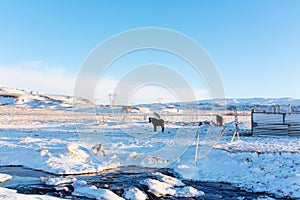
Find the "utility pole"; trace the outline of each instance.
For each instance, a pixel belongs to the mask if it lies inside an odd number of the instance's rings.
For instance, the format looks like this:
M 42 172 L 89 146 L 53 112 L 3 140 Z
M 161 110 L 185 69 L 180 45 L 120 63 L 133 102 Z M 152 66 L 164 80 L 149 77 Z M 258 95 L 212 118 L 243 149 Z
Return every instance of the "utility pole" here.
M 236 134 L 239 141 L 240 137 L 239 134 L 238 119 L 237 113 L 237 109 L 235 106 L 234 110 L 235 124 L 235 129 L 231 142 L 233 142 L 235 138 Z
M 109 93 L 108 95 L 110 102 L 111 107 L 112 106 L 115 105 L 115 100 L 117 95 L 114 93 Z

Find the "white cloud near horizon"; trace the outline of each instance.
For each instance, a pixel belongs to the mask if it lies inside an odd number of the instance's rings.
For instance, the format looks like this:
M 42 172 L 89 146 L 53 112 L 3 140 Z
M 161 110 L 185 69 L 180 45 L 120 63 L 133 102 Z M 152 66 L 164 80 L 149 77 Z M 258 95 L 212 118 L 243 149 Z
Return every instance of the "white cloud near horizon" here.
M 130 104 L 151 103 L 157 103 L 160 101 L 164 103 L 171 102 L 176 102 L 180 101 L 177 96 L 167 89 L 163 87 L 156 85 L 146 85 L 141 87 L 136 91 L 131 91 L 131 98 L 127 101 L 122 99 L 120 102 L 126 104 Z M 104 104 L 110 104 L 109 94 L 113 94 L 116 87 L 120 81 L 112 77 L 103 77 L 98 83 L 96 90 L 95 97 L 97 103 Z M 192 88 L 193 92 L 197 100 L 202 99 L 210 99 L 210 94 L 208 90 L 204 89 L 196 88 L 198 89 Z M 123 83 L 122 89 L 123 87 L 125 90 L 130 83 Z M 115 100 L 121 99 L 120 94 L 116 94 Z M 174 91 L 181 88 L 171 88 Z
M 8 87 L 20 89 L 24 89 L 30 91 L 36 91 L 49 94 L 74 95 L 73 94 L 75 83 L 77 76 L 76 72 L 72 72 L 61 66 L 54 66 L 42 61 L 36 60 L 38 61 L 33 61 L 23 62 L 12 65 L 0 65 L 0 87 Z M 132 93 L 131 98 L 128 103 L 132 104 L 147 103 L 157 103 L 161 97 L 163 102 L 173 102 L 179 100 L 166 88 L 150 85 L 148 86 L 142 87 Z M 109 104 L 110 102 L 108 95 L 114 92 L 116 86 L 118 85 L 119 81 L 113 77 L 104 76 L 98 83 L 94 96 L 98 103 L 105 104 Z M 208 91 L 204 89 L 193 89 L 196 99 L 206 99 L 210 97 L 210 95 Z
M 31 91 L 38 91 L 44 93 L 63 94 L 68 95 L 72 95 L 75 81 L 77 75 L 68 71 L 64 68 L 59 66 L 52 66 L 42 61 L 30 61 L 26 62 L 23 62 L 12 65 L 0 65 L 0 87 L 9 87 L 28 90 Z

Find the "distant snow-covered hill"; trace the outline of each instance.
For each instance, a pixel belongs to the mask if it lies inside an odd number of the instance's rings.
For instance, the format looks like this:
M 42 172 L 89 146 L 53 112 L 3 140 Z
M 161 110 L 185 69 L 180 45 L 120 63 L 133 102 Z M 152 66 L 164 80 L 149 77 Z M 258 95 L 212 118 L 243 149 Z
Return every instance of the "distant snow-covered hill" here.
M 228 98 L 230 99 L 226 99 L 226 109 L 228 110 L 232 110 L 236 107 L 238 110 L 242 110 L 249 111 L 253 109 L 270 111 L 272 110 L 274 105 L 280 105 L 283 111 L 288 109 L 288 105 L 291 105 L 292 107 L 295 111 L 299 111 L 300 109 L 300 99 L 288 98 Z M 211 101 L 198 101 L 199 107 L 206 108 L 210 106 L 208 105 L 212 105 Z
M 155 108 L 159 108 L 162 110 L 170 110 L 174 111 L 179 110 L 209 110 L 221 108 L 220 109 L 226 108 L 224 109 L 228 110 L 232 110 L 235 108 L 239 109 L 237 110 L 251 111 L 252 109 L 269 111 L 273 111 L 273 105 L 280 105 L 282 111 L 287 111 L 289 103 L 292 107 L 292 111 L 300 111 L 300 99 L 288 98 L 242 98 L 240 99 L 230 98 L 225 100 L 225 106 L 219 105 L 215 101 L 207 100 L 201 100 L 194 102 L 185 102 L 169 103 L 157 104 L 159 103 L 153 104 L 143 104 L 137 106 L 146 107 L 151 109 Z
M 53 95 L 41 94 L 37 92 L 21 90 L 13 88 L 0 87 L 0 105 L 20 106 L 37 107 L 41 108 L 44 107 L 48 107 L 60 109 L 61 108 L 69 108 L 73 107 L 73 105 L 77 106 L 84 105 L 92 105 L 94 104 L 90 101 L 86 99 L 78 97 L 59 95 Z

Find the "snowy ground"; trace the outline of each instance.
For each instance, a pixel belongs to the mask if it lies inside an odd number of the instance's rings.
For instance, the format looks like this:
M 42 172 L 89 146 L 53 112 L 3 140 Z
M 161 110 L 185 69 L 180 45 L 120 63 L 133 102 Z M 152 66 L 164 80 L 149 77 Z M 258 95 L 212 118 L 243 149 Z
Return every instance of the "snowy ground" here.
M 11 200 L 19 200 L 23 199 L 30 200 L 42 200 L 40 199 L 47 200 L 57 200 L 60 198 L 50 197 L 52 196 L 38 195 L 26 195 L 17 193 L 15 190 L 4 188 L 0 187 L 0 199 Z
M 218 144 L 214 145 L 208 155 L 200 153 L 199 160 L 195 164 L 195 148 L 196 134 L 200 133 L 200 152 L 209 150 L 207 137 L 211 132 L 210 126 L 198 127 L 197 121 L 212 120 L 213 116 L 204 111 L 207 115 L 197 116 L 174 113 L 169 113 L 162 116 L 166 121 L 166 128 L 165 133 L 158 132 L 154 134 L 152 125 L 147 122 L 148 113 L 132 113 L 125 116 L 120 112 L 114 113 L 105 112 L 96 114 L 88 112 L 73 112 L 52 107 L 46 108 L 18 107 L 14 106 L 0 106 L 0 166 L 18 165 L 55 174 L 72 174 L 93 173 L 120 166 L 167 167 L 174 169 L 180 178 L 214 182 L 226 182 L 231 183 L 248 191 L 259 192 L 266 192 L 273 196 L 300 199 L 300 137 L 243 137 L 230 143 L 234 128 L 233 116 L 226 116 L 226 131 Z M 199 191 L 189 186 L 180 185 L 180 180 L 171 180 L 163 174 L 158 174 L 156 179 L 146 179 L 141 184 L 146 185 L 153 194 L 157 196 L 169 194 L 173 196 L 186 196 L 197 197 L 205 195 L 205 191 Z M 92 187 L 81 181 L 60 179 L 48 179 L 47 184 L 57 185 L 70 181 L 75 188 L 74 195 L 83 196 L 94 198 L 116 199 L 117 195 L 106 189 Z M 13 177 L 0 173 L 0 199 L 26 198 L 15 191 L 7 189 L 1 187 L 1 182 L 8 181 Z M 137 188 L 128 188 L 121 198 L 132 199 L 146 199 L 145 194 Z M 245 116 L 238 117 L 241 122 L 240 127 L 243 133 L 249 133 L 250 123 L 250 117 L 246 112 Z M 33 199 L 41 198 L 46 199 L 53 199 L 48 196 L 29 196 Z

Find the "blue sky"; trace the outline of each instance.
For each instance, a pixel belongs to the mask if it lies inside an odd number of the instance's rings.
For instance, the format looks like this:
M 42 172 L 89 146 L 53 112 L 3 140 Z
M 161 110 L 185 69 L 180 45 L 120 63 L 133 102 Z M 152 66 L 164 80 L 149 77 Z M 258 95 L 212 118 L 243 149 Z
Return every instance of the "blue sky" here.
M 300 84 L 300 1 L 295 0 L 279 1 L 274 0 L 224 1 L 181 1 L 177 0 L 111 1 L 68 1 L 52 0 L 47 1 L 29 0 L 25 1 L 7 0 L 0 0 L 0 71 L 0 86 L 15 87 L 51 93 L 63 93 L 72 94 L 73 83 L 82 63 L 96 46 L 111 36 L 130 29 L 144 27 L 160 27 L 176 30 L 194 39 L 203 47 L 213 60 L 223 80 L 226 97 L 293 97 L 300 98 L 300 92 L 298 88 Z M 151 53 L 147 57 L 145 51 L 144 56 L 138 54 L 131 59 L 123 58 L 123 63 L 115 63 L 115 68 L 108 72 L 107 76 L 116 80 L 121 77 L 118 68 L 135 64 L 134 60 L 138 59 L 137 63 L 150 62 L 165 62 L 170 65 L 177 63 L 174 67 L 185 75 L 196 89 L 205 90 L 205 84 L 200 80 L 193 79 L 193 72 L 178 64 L 177 60 L 169 55 L 164 55 L 157 52 Z

